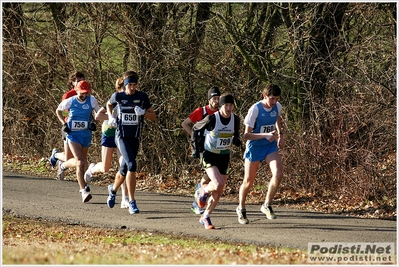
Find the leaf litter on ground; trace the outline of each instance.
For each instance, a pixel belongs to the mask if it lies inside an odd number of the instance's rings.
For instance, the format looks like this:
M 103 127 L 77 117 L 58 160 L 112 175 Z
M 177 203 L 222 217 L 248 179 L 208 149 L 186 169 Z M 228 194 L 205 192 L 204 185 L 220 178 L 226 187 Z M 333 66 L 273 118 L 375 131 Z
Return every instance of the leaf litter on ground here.
M 82 225 L 71 225 L 64 222 L 55 223 L 51 221 L 18 217 L 3 213 L 3 264 L 10 264 L 139 264 L 199 264 L 203 265 L 214 264 L 230 264 L 234 265 L 247 264 L 304 264 L 307 260 L 306 252 L 295 249 L 256 246 L 249 244 L 228 243 L 212 240 L 147 232 L 118 229 L 109 229 L 99 228 Z

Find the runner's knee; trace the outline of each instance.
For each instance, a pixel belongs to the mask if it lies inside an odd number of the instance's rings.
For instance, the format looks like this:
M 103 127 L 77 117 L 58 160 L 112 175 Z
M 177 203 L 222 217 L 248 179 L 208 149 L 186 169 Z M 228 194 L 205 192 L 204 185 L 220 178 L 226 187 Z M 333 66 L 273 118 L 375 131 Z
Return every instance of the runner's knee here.
M 76 160 L 76 167 L 82 167 L 83 166 L 84 167 L 86 162 L 83 160 Z

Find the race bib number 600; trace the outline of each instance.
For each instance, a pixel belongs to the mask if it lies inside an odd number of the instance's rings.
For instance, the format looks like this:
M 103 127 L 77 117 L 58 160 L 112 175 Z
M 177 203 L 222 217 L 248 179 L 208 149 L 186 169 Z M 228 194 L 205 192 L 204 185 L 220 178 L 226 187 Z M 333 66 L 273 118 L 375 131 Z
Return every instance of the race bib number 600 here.
M 122 116 L 122 124 L 125 125 L 138 125 L 138 118 L 137 114 L 127 113 L 123 113 Z

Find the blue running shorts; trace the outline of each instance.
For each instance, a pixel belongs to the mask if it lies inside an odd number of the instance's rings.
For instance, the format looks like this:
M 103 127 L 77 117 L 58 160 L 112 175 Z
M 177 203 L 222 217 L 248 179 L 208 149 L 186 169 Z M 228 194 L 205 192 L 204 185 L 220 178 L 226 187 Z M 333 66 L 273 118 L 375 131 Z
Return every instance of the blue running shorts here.
M 92 136 L 82 136 L 78 134 L 69 133 L 68 135 L 67 133 L 67 142 L 69 145 L 69 141 L 70 141 L 81 144 L 83 148 L 89 147 L 91 146 Z
M 115 141 L 115 136 L 109 137 L 108 137 L 103 134 L 102 135 L 101 144 L 102 146 L 111 148 L 115 148 L 117 147 Z
M 244 159 L 248 159 L 250 162 L 263 161 L 268 155 L 277 151 L 278 151 L 277 142 L 273 142 L 270 144 L 261 146 L 257 146 L 247 145 L 247 147 L 244 154 Z

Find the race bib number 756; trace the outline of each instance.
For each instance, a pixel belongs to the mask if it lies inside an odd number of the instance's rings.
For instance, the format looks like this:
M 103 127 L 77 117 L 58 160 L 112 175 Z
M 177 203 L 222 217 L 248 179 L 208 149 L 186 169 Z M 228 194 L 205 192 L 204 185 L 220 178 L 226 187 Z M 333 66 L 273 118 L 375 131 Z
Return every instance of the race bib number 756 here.
M 84 130 L 88 128 L 88 122 L 86 121 L 82 121 L 72 120 L 71 129 L 73 131 L 77 131 Z

